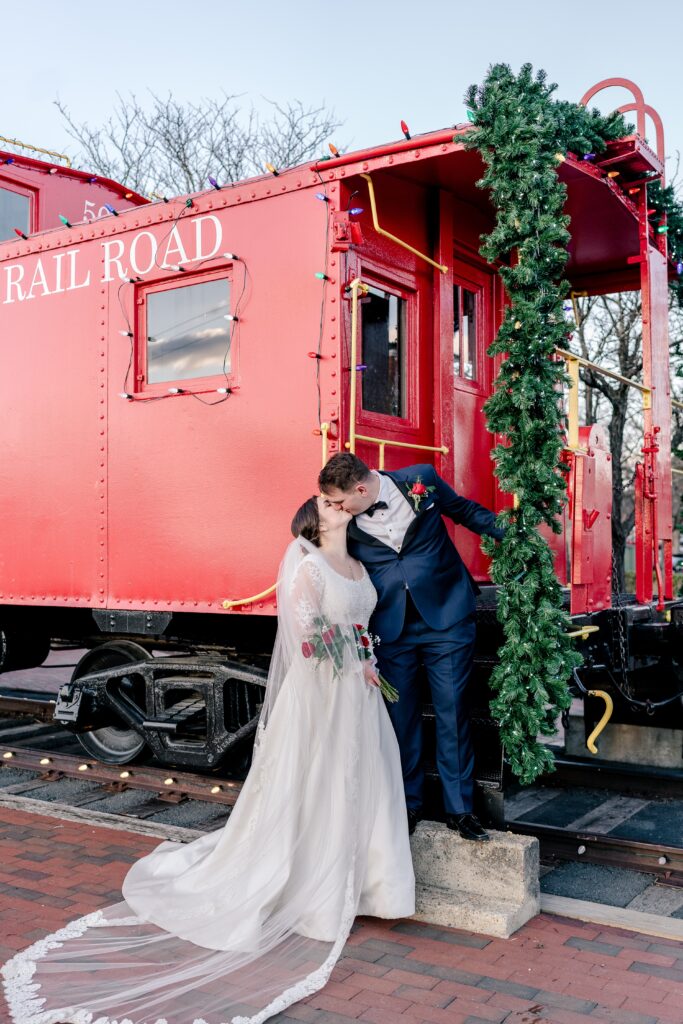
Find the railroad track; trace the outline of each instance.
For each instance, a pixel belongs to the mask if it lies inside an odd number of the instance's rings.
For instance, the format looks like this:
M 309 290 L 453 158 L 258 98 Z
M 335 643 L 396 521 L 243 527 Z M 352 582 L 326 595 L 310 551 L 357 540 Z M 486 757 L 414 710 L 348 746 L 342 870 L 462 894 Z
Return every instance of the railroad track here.
M 545 780 L 545 784 L 518 790 L 505 798 L 506 823 L 513 832 L 535 836 L 539 839 L 542 861 L 547 864 L 570 860 L 630 869 L 652 874 L 667 885 L 683 887 L 683 772 L 623 764 L 607 763 L 557 756 L 557 771 Z
M 0 691 L 0 793 L 18 795 L 114 813 L 122 816 L 207 829 L 219 828 L 227 819 L 241 789 L 242 781 L 237 778 L 222 778 L 215 772 L 203 774 L 176 770 L 144 760 L 121 766 L 107 765 L 86 755 L 75 736 L 51 720 L 55 700 L 41 693 Z
M 552 779 L 560 785 L 522 789 L 505 801 L 506 822 L 510 830 L 539 838 L 544 863 L 572 860 L 632 869 L 655 875 L 662 882 L 683 888 L 683 772 L 653 772 L 639 767 L 558 758 L 558 770 Z M 106 765 L 85 755 L 74 735 L 51 721 L 54 700 L 42 693 L 0 691 L 0 792 L 26 796 L 112 812 L 128 817 L 188 825 L 208 830 L 222 826 L 241 791 L 242 780 L 212 773 L 184 772 L 146 761 L 120 766 Z

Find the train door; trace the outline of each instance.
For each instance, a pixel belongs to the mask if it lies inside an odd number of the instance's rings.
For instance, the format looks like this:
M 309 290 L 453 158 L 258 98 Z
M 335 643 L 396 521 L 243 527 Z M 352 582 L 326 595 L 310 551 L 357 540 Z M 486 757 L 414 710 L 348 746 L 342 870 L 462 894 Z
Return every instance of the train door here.
M 415 271 L 369 259 L 353 260 L 352 274 L 361 280 L 364 287 L 358 298 L 357 365 L 357 384 L 355 408 L 348 413 L 357 454 L 372 467 L 393 469 L 419 462 L 434 462 L 434 447 L 441 444 L 434 439 L 432 391 L 433 340 L 432 281 L 430 272 Z M 347 337 L 350 337 L 351 313 L 349 309 Z M 347 408 L 350 404 L 350 387 L 347 391 Z
M 494 316 L 494 275 L 485 269 L 475 266 L 455 257 L 453 266 L 452 328 L 452 361 L 453 413 L 451 437 L 443 440 L 451 449 L 450 463 L 453 468 L 453 486 L 457 492 L 492 509 L 496 508 L 495 484 L 491 457 L 492 437 L 488 432 L 483 407 L 492 387 L 493 361 L 486 353 L 495 333 Z M 455 537 L 457 546 L 474 575 L 483 579 L 487 574 L 485 560 L 480 550 L 480 539 L 463 528 L 457 527 Z

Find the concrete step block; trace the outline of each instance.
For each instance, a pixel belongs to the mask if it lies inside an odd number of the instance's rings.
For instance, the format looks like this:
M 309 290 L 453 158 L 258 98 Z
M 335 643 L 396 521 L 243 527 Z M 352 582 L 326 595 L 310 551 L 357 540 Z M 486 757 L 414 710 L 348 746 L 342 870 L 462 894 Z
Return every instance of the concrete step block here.
M 491 901 L 480 895 L 433 888 L 417 885 L 416 890 L 416 908 L 415 919 L 427 923 L 465 930 L 479 934 L 505 938 L 509 937 L 529 920 L 540 912 L 540 899 L 531 897 L 521 904 L 501 899 Z
M 539 860 L 539 844 L 536 838 L 491 830 L 489 842 L 466 841 L 442 823 L 421 822 L 410 839 L 417 886 L 417 920 L 506 937 L 540 911 Z

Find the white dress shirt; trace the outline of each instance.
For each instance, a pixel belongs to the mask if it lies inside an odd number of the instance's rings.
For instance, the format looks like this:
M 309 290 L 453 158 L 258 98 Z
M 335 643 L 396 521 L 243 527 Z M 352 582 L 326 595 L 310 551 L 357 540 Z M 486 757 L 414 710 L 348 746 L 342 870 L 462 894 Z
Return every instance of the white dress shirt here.
M 388 507 L 384 509 L 375 509 L 372 516 L 362 513 L 355 518 L 359 528 L 395 550 L 400 551 L 408 528 L 416 515 L 410 504 L 390 477 L 373 471 L 373 475 L 379 479 L 379 493 L 376 500 L 386 502 Z

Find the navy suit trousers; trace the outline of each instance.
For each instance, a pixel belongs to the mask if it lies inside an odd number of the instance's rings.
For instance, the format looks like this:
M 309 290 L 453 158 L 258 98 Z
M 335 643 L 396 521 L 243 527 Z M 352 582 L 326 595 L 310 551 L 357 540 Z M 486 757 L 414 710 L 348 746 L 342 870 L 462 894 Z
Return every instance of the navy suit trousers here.
M 403 630 L 395 641 L 378 645 L 376 652 L 379 670 L 399 692 L 400 701 L 387 707 L 399 742 L 407 807 L 418 811 L 422 805 L 424 774 L 422 764 L 422 715 L 418 669 L 423 665 L 429 681 L 436 721 L 437 765 L 442 785 L 446 813 L 458 814 L 472 811 L 474 757 L 471 743 L 466 690 L 472 674 L 476 625 L 474 614 L 444 630 L 433 630 L 421 617 L 410 600 Z

